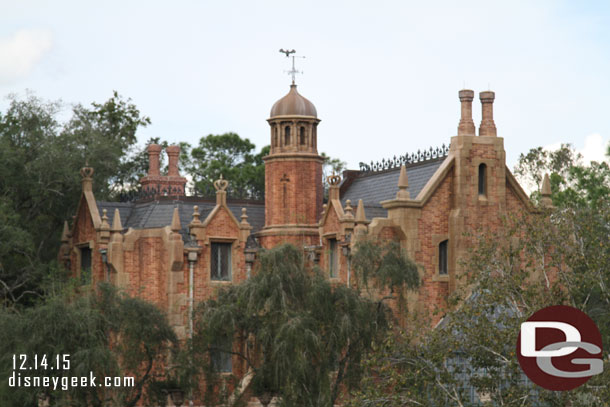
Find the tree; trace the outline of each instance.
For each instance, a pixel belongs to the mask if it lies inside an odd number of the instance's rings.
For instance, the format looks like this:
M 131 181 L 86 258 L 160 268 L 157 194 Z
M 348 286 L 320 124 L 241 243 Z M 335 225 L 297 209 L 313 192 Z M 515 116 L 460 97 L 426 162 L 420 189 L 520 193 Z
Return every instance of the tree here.
M 319 155 L 324 159 L 323 166 L 323 182 L 324 194 L 326 198 L 328 195 L 329 183 L 328 185 L 327 177 L 334 174 L 341 174 L 347 167 L 347 163 L 337 158 L 333 158 L 329 156 L 324 152 Z
M 176 336 L 162 312 L 151 303 L 121 294 L 110 285 L 101 284 L 96 291 L 85 293 L 72 291 L 69 287 L 59 293 L 48 293 L 42 302 L 19 313 L 12 309 L 0 310 L 0 375 L 4 378 L 0 384 L 0 400 L 2 405 L 35 406 L 39 395 L 49 396 L 53 406 L 87 405 L 92 406 L 136 406 L 145 392 L 151 387 L 162 365 L 162 360 L 176 343 Z M 57 389 L 24 386 L 24 376 L 47 376 L 58 379 L 61 386 Z M 96 377 L 97 387 L 68 387 L 66 377 L 89 377 L 91 373 Z M 27 355 L 26 367 L 34 365 L 34 355 L 38 355 L 38 369 L 13 371 L 13 355 Z M 134 386 L 104 387 L 102 380 L 106 377 L 134 377 Z M 57 369 L 57 354 L 63 367 L 63 355 L 68 355 L 69 369 Z M 8 379 L 13 373 L 22 379 L 21 386 L 11 386 Z M 49 367 L 42 367 L 41 362 L 44 354 Z
M 548 151 L 540 147 L 532 149 L 526 154 L 521 154 L 517 165 L 515 169 L 515 173 L 525 185 L 534 185 L 535 189 L 531 197 L 534 202 L 539 202 L 541 185 L 545 173 L 549 173 L 553 204 L 562 207 L 574 205 L 580 206 L 585 205 L 596 205 L 600 200 L 610 196 L 610 167 L 607 162 L 592 162 L 587 166 L 583 165 L 581 155 L 575 151 L 571 145 L 563 143 L 558 150 Z
M 251 374 L 251 388 L 255 396 L 273 395 L 279 397 L 283 405 L 332 406 L 338 399 L 343 388 L 351 388 L 357 383 L 361 372 L 361 361 L 375 342 L 381 338 L 389 327 L 389 312 L 382 299 L 363 298 L 358 291 L 344 285 L 332 286 L 319 270 L 306 270 L 301 250 L 289 245 L 284 245 L 262 253 L 255 275 L 244 283 L 219 291 L 217 298 L 202 303 L 196 313 L 196 333 L 193 340 L 193 349 L 198 365 L 206 366 L 206 382 L 209 386 L 208 399 L 218 391 L 218 380 L 214 375 L 214 357 L 222 353 L 235 355 Z M 219 404 L 225 401 L 216 399 Z
M 103 199 L 111 196 L 112 191 L 124 187 L 124 180 L 116 177 L 117 168 L 128 167 L 128 155 L 136 141 L 136 130 L 150 123 L 129 100 L 124 100 L 115 92 L 109 100 L 102 104 L 93 103 L 90 109 L 77 104 L 72 110 L 72 117 L 63 124 L 57 119 L 62 107 L 61 102 L 46 102 L 30 94 L 24 100 L 13 96 L 6 112 L 0 114 L 0 219 L 4 220 L 0 229 L 0 293 L 5 301 L 30 301 L 44 270 L 44 265 L 56 257 L 63 223 L 74 214 L 81 191 L 79 171 L 87 162 L 96 169 L 95 193 L 97 197 Z
M 264 165 L 262 159 L 269 151 L 269 147 L 264 147 L 258 154 L 254 154 L 255 145 L 251 143 L 249 139 L 243 139 L 235 133 L 225 133 L 221 135 L 209 135 L 201 138 L 198 146 L 191 150 L 192 161 L 187 171 L 193 178 L 196 193 L 206 196 L 214 195 L 213 182 L 222 176 L 230 181 L 228 192 L 229 196 L 236 198 L 262 199 L 264 195 Z
M 604 373 L 594 377 L 584 386 L 570 392 L 547 391 L 530 383 L 522 373 L 515 354 L 515 348 L 520 326 L 535 311 L 550 305 L 567 304 L 584 311 L 594 320 L 600 329 L 604 343 L 610 341 L 610 248 L 605 244 L 610 238 L 610 206 L 607 200 L 595 206 L 573 207 L 540 216 L 507 218 L 499 232 L 481 234 L 465 263 L 465 269 L 470 271 L 463 289 L 452 298 L 453 309 L 446 314 L 437 328 L 431 330 L 413 326 L 406 332 L 390 334 L 366 364 L 367 376 L 348 405 L 359 406 L 412 406 L 431 405 L 474 406 L 487 400 L 487 405 L 552 406 L 577 406 L 600 405 L 610 398 L 610 392 L 606 384 L 610 380 L 609 363 L 606 357 Z
M 194 182 L 196 195 L 213 196 L 215 191 L 212 183 L 221 176 L 231 181 L 227 191 L 229 197 L 240 199 L 255 199 L 260 200 L 264 199 L 265 181 L 264 163 L 263 158 L 269 154 L 270 146 L 264 146 L 258 154 L 254 152 L 256 147 L 248 138 L 243 139 L 235 133 L 230 132 L 219 135 L 209 135 L 201 138 L 198 146 L 192 149 L 190 160 L 183 162 L 186 173 L 192 177 Z M 339 173 L 345 169 L 346 163 L 335 158 L 331 158 L 322 152 L 321 155 L 324 159 L 323 168 L 323 183 L 326 192 L 328 188 L 326 177 L 332 173 Z

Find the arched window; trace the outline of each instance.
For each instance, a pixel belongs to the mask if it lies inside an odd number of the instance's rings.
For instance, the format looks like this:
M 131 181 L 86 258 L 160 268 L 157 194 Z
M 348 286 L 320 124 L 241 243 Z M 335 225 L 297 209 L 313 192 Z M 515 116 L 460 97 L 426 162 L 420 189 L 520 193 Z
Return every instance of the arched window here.
M 274 125 L 273 129 L 272 142 L 272 147 L 277 147 L 278 145 L 278 129 L 277 125 Z
M 487 176 L 486 171 L 486 164 L 483 164 L 483 163 L 479 165 L 478 174 L 478 194 L 481 195 L 486 195 L 486 181 Z
M 286 126 L 285 129 L 285 137 L 284 144 L 285 146 L 289 146 L 290 144 L 290 126 Z
M 447 275 L 448 273 L 448 240 L 443 240 L 439 245 L 438 260 L 439 258 L 439 275 Z
M 301 145 L 305 145 L 306 144 L 305 139 L 305 127 L 301 126 L 300 129 L 300 143 Z

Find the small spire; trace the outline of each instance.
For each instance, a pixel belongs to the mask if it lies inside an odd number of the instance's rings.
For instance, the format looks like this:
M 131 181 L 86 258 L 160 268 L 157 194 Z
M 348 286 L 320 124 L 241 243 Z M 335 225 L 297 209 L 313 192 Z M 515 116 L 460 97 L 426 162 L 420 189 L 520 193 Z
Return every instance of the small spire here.
M 102 214 L 103 212 L 101 219 L 102 221 L 100 227 L 103 230 L 110 230 L 110 226 L 108 222 L 109 219 L 107 215 L 107 209 L 103 209 Z
M 241 217 L 241 224 L 244 225 L 248 225 L 248 220 L 247 222 L 248 217 L 247 213 L 247 209 L 245 207 L 240 211 L 242 212 Z
M 338 175 L 333 172 L 333 175 L 327 177 L 327 181 L 329 185 L 329 200 L 338 200 L 340 197 L 339 185 L 341 181 L 341 176 Z
M 397 193 L 396 198 L 399 199 L 410 199 L 410 194 L 408 190 L 407 192 L 408 184 L 408 178 L 405 165 L 404 164 L 401 166 L 398 184 L 399 191 Z
M 366 233 L 368 229 L 367 226 L 368 222 L 366 218 L 364 206 L 362 199 L 361 198 L 358 202 L 356 213 L 356 217 L 355 221 L 356 225 L 354 229 L 355 236 L 360 236 Z
M 359 199 L 357 208 L 356 213 L 356 222 L 359 223 L 366 223 L 366 218 L 365 211 L 362 199 Z
M 85 192 L 92 191 L 92 182 L 93 178 L 94 170 L 93 168 L 88 166 L 88 162 L 87 164 L 86 162 L 85 167 L 81 168 L 80 173 L 82 178 L 81 182 L 82 186 L 82 190 Z
M 61 242 L 64 243 L 68 243 L 69 241 L 70 233 L 68 223 L 67 221 L 64 221 L 64 224 L 61 238 Z
M 171 230 L 174 232 L 178 233 L 181 229 L 181 225 L 180 220 L 178 207 L 174 207 L 173 215 L 171 225 Z
M 119 212 L 118 208 L 116 208 L 114 214 L 112 228 L 112 232 L 122 232 L 123 229 L 120 216 L 120 212 Z
M 541 205 L 544 207 L 552 207 L 551 190 L 550 179 L 548 173 L 545 173 L 545 174 L 542 185 L 541 192 Z
M 545 173 L 545 174 L 542 185 L 542 193 L 541 191 L 542 196 L 545 196 L 549 197 L 551 196 L 551 192 L 550 179 L 548 173 Z
M 191 224 L 197 224 L 201 223 L 200 218 L 200 214 L 198 210 L 199 208 L 196 204 L 193 208 L 194 211 L 192 215 L 192 220 Z
M 221 174 L 219 179 L 217 180 L 213 183 L 216 190 L 216 204 L 219 205 L 226 205 L 226 190 L 228 186 L 228 181 L 224 179 L 223 178 L 222 174 Z
M 346 216 L 350 218 L 354 218 L 353 211 L 353 209 L 351 205 L 351 200 L 347 199 L 346 202 L 345 208 L 345 212 Z
M 101 222 L 99 230 L 100 232 L 99 236 L 99 240 L 101 244 L 107 244 L 109 240 L 110 236 L 110 226 L 108 222 L 107 209 L 103 209 L 102 213 Z

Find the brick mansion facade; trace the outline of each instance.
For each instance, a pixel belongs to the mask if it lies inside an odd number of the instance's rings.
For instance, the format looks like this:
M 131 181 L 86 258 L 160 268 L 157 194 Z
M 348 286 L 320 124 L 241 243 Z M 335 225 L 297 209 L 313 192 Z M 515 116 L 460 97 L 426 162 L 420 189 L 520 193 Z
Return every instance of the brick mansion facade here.
M 59 258 L 76 275 L 94 282 L 107 280 L 129 293 L 150 301 L 165 310 L 179 337 L 188 336 L 190 306 L 213 296 L 216 288 L 245 281 L 253 270 L 257 250 L 288 242 L 300 247 L 337 283 L 353 284 L 348 252 L 363 235 L 397 240 L 420 269 L 421 282 L 420 291 L 409 296 L 409 306 L 424 312 L 444 305 L 448 295 L 458 287 L 459 276 L 466 272 L 460 262 L 472 243 L 466 234 L 501 228 L 501 218 L 508 213 L 536 210 L 506 165 L 503 138 L 498 137 L 493 118 L 494 92 L 481 92 L 482 120 L 477 130 L 472 119 L 473 90 L 460 90 L 461 115 L 456 136 L 447 141 L 450 147 L 405 156 L 377 165 L 365 166 L 329 178 L 328 198 L 325 203 L 322 179 L 323 158 L 318 154 L 318 127 L 320 120 L 313 104 L 298 93 L 294 83 L 287 94 L 273 105 L 268 122 L 270 126 L 270 153 L 265 158 L 265 202 L 227 199 L 226 189 L 231 180 L 216 180 L 216 200 L 184 196 L 186 179 L 180 175 L 178 165 L 179 147 L 166 147 L 169 163 L 168 174 L 161 174 L 159 162 L 162 149 L 157 145 L 148 146 L 149 172 L 141 181 L 142 190 L 149 198 L 124 203 L 97 201 L 92 191 L 93 168 L 82 169 L 82 193 L 73 225 L 65 224 Z M 542 204 L 549 205 L 548 181 L 544 183 Z

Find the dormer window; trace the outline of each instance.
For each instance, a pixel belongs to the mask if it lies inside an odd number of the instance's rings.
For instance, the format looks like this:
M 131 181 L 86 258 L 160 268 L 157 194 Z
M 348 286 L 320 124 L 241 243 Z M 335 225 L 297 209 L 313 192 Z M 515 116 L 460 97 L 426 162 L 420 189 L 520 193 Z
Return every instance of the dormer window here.
M 486 181 L 487 183 L 486 164 L 481 164 L 479 165 L 478 172 L 478 194 L 481 195 L 485 196 L 487 188 Z

